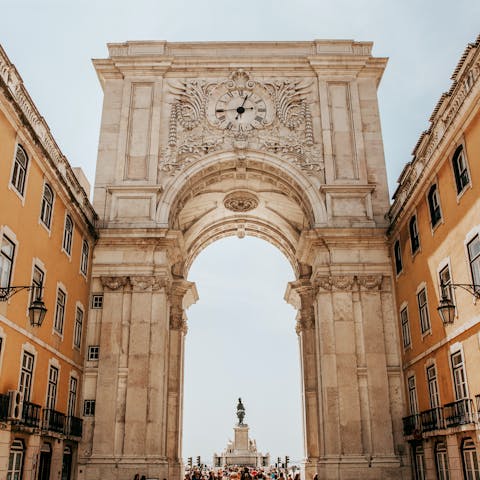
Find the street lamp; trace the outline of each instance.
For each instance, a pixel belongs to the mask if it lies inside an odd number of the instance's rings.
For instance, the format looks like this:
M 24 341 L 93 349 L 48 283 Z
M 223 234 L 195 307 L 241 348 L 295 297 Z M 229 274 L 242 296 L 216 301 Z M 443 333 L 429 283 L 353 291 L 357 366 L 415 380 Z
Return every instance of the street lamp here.
M 45 317 L 47 310 L 41 297 L 43 288 L 41 284 L 37 285 L 28 286 L 16 286 L 0 287 L 0 302 L 4 302 L 20 291 L 24 290 L 33 291 L 36 297 L 32 301 L 28 309 L 29 311 L 29 317 L 31 325 L 40 327 Z
M 451 298 L 451 295 L 447 295 L 447 288 L 450 293 L 452 288 L 460 287 L 468 292 L 476 298 L 480 298 L 480 285 L 472 284 L 453 284 L 451 283 L 446 285 L 442 280 L 441 282 L 440 289 L 441 293 L 441 297 L 439 305 L 437 309 L 444 325 L 451 324 L 454 322 L 455 312 L 455 306 Z

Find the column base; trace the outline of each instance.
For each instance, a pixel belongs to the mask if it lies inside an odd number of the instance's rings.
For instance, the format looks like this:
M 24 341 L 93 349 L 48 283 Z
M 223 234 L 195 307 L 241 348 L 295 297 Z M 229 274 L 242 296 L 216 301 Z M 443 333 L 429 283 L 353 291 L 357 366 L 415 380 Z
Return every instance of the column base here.
M 144 474 L 146 478 L 158 480 L 183 480 L 183 465 L 178 462 L 169 462 L 163 458 L 134 458 L 130 457 L 126 458 L 96 457 L 93 456 L 87 459 L 80 459 L 78 466 L 78 480 L 133 480 L 136 473 L 138 473 L 140 477 Z
M 304 462 L 302 466 L 302 478 L 305 480 L 312 480 L 315 474 L 318 473 L 318 480 L 376 480 L 380 479 L 385 480 L 398 480 L 409 478 L 411 473 L 409 466 L 404 464 L 400 458 L 396 456 L 374 456 L 371 458 L 363 456 L 353 455 L 345 455 L 343 456 L 336 456 L 326 457 L 319 459 L 309 459 Z

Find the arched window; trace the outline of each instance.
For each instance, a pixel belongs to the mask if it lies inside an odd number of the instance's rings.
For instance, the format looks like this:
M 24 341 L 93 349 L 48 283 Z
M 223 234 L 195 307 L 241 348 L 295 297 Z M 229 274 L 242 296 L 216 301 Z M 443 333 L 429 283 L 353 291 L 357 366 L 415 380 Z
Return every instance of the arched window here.
M 12 186 L 16 189 L 19 194 L 23 196 L 24 192 L 26 175 L 28 163 L 28 157 L 25 151 L 22 146 L 18 145 L 16 150 L 14 166 L 13 168 L 11 182 Z
M 466 159 L 465 156 L 463 147 L 459 146 L 456 150 L 453 156 L 452 161 L 457 190 L 457 194 L 461 193 L 464 189 L 470 182 Z
M 417 223 L 416 215 L 414 215 L 411 219 L 409 223 L 409 228 L 411 247 L 412 254 L 413 254 L 418 250 L 420 245 L 419 242 L 419 237 Z
M 437 187 L 436 185 L 432 185 L 428 193 L 428 202 L 432 227 L 435 227 L 441 219 L 441 213 L 439 197 Z
M 50 228 L 52 214 L 53 208 L 53 203 L 54 197 L 53 192 L 50 186 L 45 183 L 44 188 L 42 199 L 41 209 L 41 213 L 40 217 L 43 224 L 48 228 Z
M 465 479 L 468 480 L 480 480 L 480 471 L 478 463 L 478 459 L 476 450 L 475 445 L 471 438 L 465 438 L 462 444 L 462 457 Z
M 22 441 L 18 440 L 14 440 L 10 448 L 8 466 L 6 480 L 16 480 L 22 478 L 23 460 L 24 454 L 24 446 Z
M 73 222 L 70 216 L 70 215 L 67 214 L 65 218 L 64 234 L 63 239 L 63 245 L 62 245 L 65 252 L 69 255 L 71 254 L 71 250 L 73 234 Z
M 395 262 L 396 274 L 399 274 L 402 270 L 403 266 L 402 265 L 401 250 L 400 241 L 396 239 L 394 246 L 394 252 Z
M 449 480 L 448 456 L 446 446 L 444 442 L 437 442 L 435 446 L 435 459 L 437 472 L 437 476 L 439 480 Z

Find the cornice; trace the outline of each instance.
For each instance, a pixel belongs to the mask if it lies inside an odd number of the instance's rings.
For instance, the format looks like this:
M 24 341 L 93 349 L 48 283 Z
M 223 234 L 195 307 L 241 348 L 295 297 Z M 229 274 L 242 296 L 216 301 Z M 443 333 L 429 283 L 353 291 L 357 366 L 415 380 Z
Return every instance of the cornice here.
M 408 205 L 414 201 L 414 192 L 418 189 L 426 175 L 434 169 L 436 165 L 444 159 L 444 150 L 448 148 L 458 131 L 474 109 L 478 108 L 480 97 L 480 34 L 474 43 L 468 45 L 452 76 L 453 82 L 448 92 L 442 94 L 430 117 L 430 127 L 421 134 L 413 151 L 413 159 L 406 164 L 398 180 L 398 186 L 393 196 L 393 203 L 387 215 L 390 222 L 389 233 L 395 230 L 395 226 L 403 219 L 403 212 L 408 211 Z
M 35 143 L 40 147 L 53 172 L 66 189 L 73 204 L 77 206 L 87 225 L 92 236 L 96 238 L 95 224 L 97 216 L 86 194 L 75 175 L 68 160 L 61 151 L 51 133 L 48 125 L 37 109 L 27 90 L 19 73 L 9 59 L 2 47 L 0 45 L 0 88 L 1 88 Z

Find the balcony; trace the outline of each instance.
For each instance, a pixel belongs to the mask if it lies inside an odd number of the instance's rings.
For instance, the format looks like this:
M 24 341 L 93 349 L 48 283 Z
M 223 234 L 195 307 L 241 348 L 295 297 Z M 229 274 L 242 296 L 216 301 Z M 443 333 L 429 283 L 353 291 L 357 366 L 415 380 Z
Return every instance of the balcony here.
M 4 422 L 8 420 L 9 398 L 8 394 L 0 394 L 0 421 Z
M 66 416 L 65 428 L 64 432 L 66 436 L 81 437 L 82 436 L 83 426 L 83 420 L 77 417 L 72 416 L 68 416 L 67 418 Z
M 24 401 L 23 404 L 22 420 L 19 423 L 25 426 L 36 428 L 40 427 L 40 420 L 41 406 L 30 402 Z
M 445 413 L 445 423 L 447 427 L 454 427 L 471 423 L 475 422 L 473 411 L 473 403 L 471 399 L 464 399 L 444 405 Z
M 415 433 L 419 433 L 421 428 L 421 419 L 419 414 L 416 414 L 405 417 L 403 417 L 403 432 L 405 436 L 413 435 Z
M 421 426 L 423 432 L 427 432 L 444 429 L 443 407 L 437 407 L 432 409 L 421 412 L 420 417 L 421 415 Z
M 60 433 L 64 433 L 65 425 L 65 415 L 62 413 L 52 409 L 43 409 L 43 421 L 42 428 L 47 431 Z

